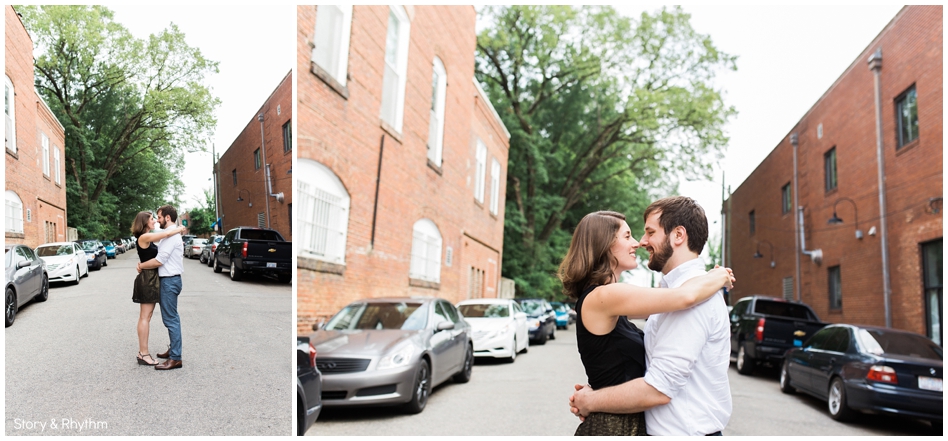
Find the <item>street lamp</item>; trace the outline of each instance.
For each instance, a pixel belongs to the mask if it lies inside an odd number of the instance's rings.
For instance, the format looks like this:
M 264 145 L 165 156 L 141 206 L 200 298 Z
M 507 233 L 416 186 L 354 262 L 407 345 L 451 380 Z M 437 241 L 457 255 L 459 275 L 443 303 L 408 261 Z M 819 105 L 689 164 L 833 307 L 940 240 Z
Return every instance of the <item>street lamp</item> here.
M 858 229 L 858 213 L 857 208 L 855 203 L 851 198 L 843 197 L 838 199 L 834 204 L 834 208 L 833 217 L 826 222 L 831 225 L 840 224 L 844 222 L 841 218 L 838 217 L 836 208 L 839 202 L 844 201 L 844 200 L 849 202 L 853 205 L 854 211 L 854 221 L 856 229 L 855 231 L 855 235 L 857 239 L 863 239 L 863 232 Z
M 771 260 L 770 264 L 771 268 L 775 268 L 775 258 L 773 245 L 768 241 L 757 241 L 757 248 L 755 253 L 752 257 L 756 259 L 764 257 L 759 250 L 760 243 L 766 244 L 770 246 Z
M 244 189 L 240 189 L 238 192 L 238 195 L 237 202 L 241 202 L 245 200 L 240 196 L 241 193 L 245 191 L 249 193 L 247 194 L 250 195 L 250 194 L 249 190 Z M 252 202 L 248 202 L 248 206 L 251 207 L 252 207 Z

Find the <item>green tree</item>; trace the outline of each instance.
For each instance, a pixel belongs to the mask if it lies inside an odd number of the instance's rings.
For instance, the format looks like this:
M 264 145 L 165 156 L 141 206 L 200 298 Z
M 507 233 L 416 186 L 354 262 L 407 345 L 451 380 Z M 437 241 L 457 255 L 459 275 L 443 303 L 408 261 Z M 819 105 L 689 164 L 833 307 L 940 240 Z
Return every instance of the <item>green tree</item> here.
M 198 205 L 188 210 L 191 221 L 188 226 L 190 234 L 201 235 L 212 232 L 211 226 L 216 220 L 216 207 L 213 192 L 209 189 L 204 189 L 204 201 L 197 197 L 195 199 Z
M 184 34 L 174 24 L 144 40 L 135 38 L 126 28 L 114 21 L 112 12 L 103 6 L 19 6 L 19 10 L 36 46 L 36 87 L 66 129 L 65 161 L 69 223 L 77 228 L 81 237 L 109 237 L 126 234 L 135 213 L 142 210 L 153 210 L 169 199 L 178 199 L 169 190 L 182 187 L 179 178 L 185 152 L 204 150 L 203 142 L 216 125 L 213 113 L 219 102 L 204 83 L 206 75 L 218 72 L 217 62 L 207 60 L 198 49 L 187 45 Z
M 735 58 L 716 49 L 708 36 L 696 33 L 689 24 L 689 17 L 679 7 L 641 15 L 637 21 L 619 15 L 610 7 L 514 6 L 485 8 L 481 17 L 491 22 L 477 37 L 477 75 L 511 134 L 508 167 L 503 272 L 517 282 L 517 292 L 552 298 L 560 294 L 554 271 L 565 252 L 576 223 L 589 211 L 608 209 L 627 213 L 633 230 L 641 230 L 639 215 L 650 199 L 675 192 L 677 176 L 707 178 L 728 140 L 721 128 L 735 110 L 724 104 L 721 94 L 711 83 L 718 69 L 736 69 Z

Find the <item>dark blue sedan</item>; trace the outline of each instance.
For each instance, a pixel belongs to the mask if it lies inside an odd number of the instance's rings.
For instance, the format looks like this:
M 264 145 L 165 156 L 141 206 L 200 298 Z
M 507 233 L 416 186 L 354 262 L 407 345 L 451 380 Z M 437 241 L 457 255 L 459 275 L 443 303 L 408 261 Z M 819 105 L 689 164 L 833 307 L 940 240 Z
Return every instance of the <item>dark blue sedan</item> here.
M 930 420 L 934 432 L 941 434 L 943 417 L 943 352 L 941 347 L 926 337 L 910 332 L 878 327 L 840 324 L 826 326 L 816 333 L 802 347 L 788 350 L 780 375 L 780 389 L 787 394 L 798 390 L 827 401 L 830 416 L 837 420 L 848 420 L 857 413 L 883 413 Z

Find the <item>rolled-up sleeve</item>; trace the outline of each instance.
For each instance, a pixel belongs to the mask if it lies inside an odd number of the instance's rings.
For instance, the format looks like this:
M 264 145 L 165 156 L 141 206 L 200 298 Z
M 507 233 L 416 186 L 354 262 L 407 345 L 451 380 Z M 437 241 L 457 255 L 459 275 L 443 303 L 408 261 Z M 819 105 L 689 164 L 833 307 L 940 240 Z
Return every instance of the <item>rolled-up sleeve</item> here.
M 644 378 L 647 383 L 663 394 L 673 399 L 687 382 L 693 371 L 696 362 L 709 337 L 708 325 L 697 307 L 667 314 L 662 323 L 660 330 L 655 337 L 656 341 L 649 359 L 649 364 Z
M 172 254 L 174 247 L 172 241 L 167 239 L 161 241 L 158 246 L 158 254 L 155 258 L 163 265 L 168 262 Z

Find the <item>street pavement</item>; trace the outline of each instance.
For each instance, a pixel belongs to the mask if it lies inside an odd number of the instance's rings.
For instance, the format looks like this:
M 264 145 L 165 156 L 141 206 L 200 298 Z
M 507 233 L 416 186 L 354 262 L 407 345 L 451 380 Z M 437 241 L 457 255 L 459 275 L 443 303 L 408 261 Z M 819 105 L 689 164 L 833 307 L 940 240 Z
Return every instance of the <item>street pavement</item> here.
M 294 332 L 291 285 L 254 277 L 236 283 L 195 260 L 184 259 L 183 291 L 178 300 L 183 332 L 183 368 L 164 372 L 136 363 L 138 347 L 136 331 L 139 306 L 131 301 L 137 254 L 131 251 L 108 261 L 108 266 L 92 272 L 77 285 L 52 284 L 48 302 L 27 304 L 18 314 L 15 323 L 5 330 L 5 435 L 293 435 L 292 338 Z M 150 351 L 153 357 L 168 348 L 168 334 L 157 307 L 150 325 Z
M 580 421 L 568 411 L 568 399 L 575 383 L 585 383 L 586 378 L 576 347 L 575 326 L 570 326 L 568 331 L 558 330 L 556 339 L 543 346 L 531 346 L 528 353 L 519 355 L 514 364 L 491 360 L 477 359 L 469 384 L 455 384 L 450 381 L 435 389 L 422 413 L 410 416 L 393 407 L 361 408 L 324 408 L 317 421 L 305 434 L 310 436 L 383 435 L 395 436 L 428 435 L 457 436 L 468 435 L 547 436 L 568 436 L 573 434 Z M 929 426 L 924 422 L 884 416 L 861 416 L 851 423 L 840 423 L 830 418 L 824 402 L 802 394 L 790 395 L 780 393 L 776 369 L 761 369 L 753 376 L 740 376 L 732 365 L 728 371 L 733 403 L 733 412 L 729 423 L 722 433 L 728 436 L 775 436 L 820 435 L 839 436 L 891 435 L 928 435 Z M 644 328 L 644 322 L 637 320 L 635 324 Z

